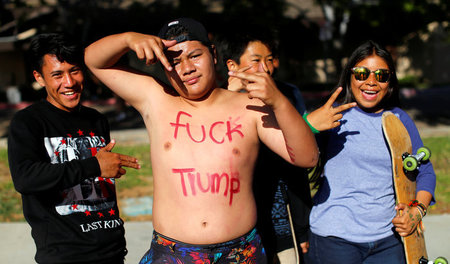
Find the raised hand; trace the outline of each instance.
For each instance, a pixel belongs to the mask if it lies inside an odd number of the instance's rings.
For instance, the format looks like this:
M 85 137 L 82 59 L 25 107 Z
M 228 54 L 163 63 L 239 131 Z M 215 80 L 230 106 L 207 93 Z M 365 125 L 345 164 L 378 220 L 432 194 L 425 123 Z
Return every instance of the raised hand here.
M 278 89 L 274 81 L 268 73 L 259 71 L 254 73 L 248 73 L 236 71 L 230 71 L 228 76 L 237 78 L 241 80 L 249 94 L 248 93 L 249 98 L 257 98 L 261 100 L 266 104 L 272 107 L 272 108 L 276 107 L 276 103 L 279 98 L 283 96 L 281 92 Z
M 99 150 L 95 156 L 99 162 L 101 173 L 100 177 L 107 178 L 119 178 L 123 175 L 126 174 L 126 170 L 121 167 L 127 167 L 131 168 L 140 169 L 140 166 L 137 159 L 133 157 L 117 153 L 111 152 L 115 145 L 115 140 L 113 139 L 108 145 L 103 148 Z
M 356 102 L 346 104 L 335 107 L 333 105 L 339 94 L 342 91 L 342 87 L 339 87 L 332 95 L 324 105 L 312 112 L 307 116 L 308 121 L 313 127 L 319 131 L 323 131 L 337 127 L 341 124 L 339 120 L 342 118 L 341 112 L 353 107 L 357 105 Z
M 131 50 L 135 51 L 138 58 L 145 61 L 147 65 L 154 64 L 159 60 L 169 72 L 172 70 L 171 64 L 167 58 L 164 53 L 164 49 L 168 48 L 176 44 L 176 40 L 165 40 L 160 38 L 156 36 L 143 34 L 134 32 L 130 32 L 127 37 L 126 41 L 128 46 Z
M 241 79 L 230 76 L 228 79 L 228 84 L 227 89 L 231 91 L 239 92 L 243 90 L 247 92 L 246 85 L 246 83 L 242 80 Z M 246 67 L 245 67 L 238 70 L 237 72 L 244 72 L 248 70 L 253 66 L 251 65 Z

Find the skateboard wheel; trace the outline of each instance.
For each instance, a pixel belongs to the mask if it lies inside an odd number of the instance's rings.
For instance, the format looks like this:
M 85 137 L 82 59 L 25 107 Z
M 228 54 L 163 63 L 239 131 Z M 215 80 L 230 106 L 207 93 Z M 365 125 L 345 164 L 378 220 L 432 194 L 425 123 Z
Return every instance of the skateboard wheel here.
M 425 147 L 422 147 L 418 149 L 417 154 L 421 153 L 422 151 L 425 155 L 422 159 L 422 161 L 427 161 L 431 156 L 431 152 L 429 148 Z
M 417 167 L 418 166 L 418 162 L 415 157 L 409 156 L 403 160 L 403 166 L 405 170 L 410 171 L 414 171 Z
M 442 257 L 439 257 L 435 259 L 434 264 L 448 264 L 448 262 L 446 258 Z

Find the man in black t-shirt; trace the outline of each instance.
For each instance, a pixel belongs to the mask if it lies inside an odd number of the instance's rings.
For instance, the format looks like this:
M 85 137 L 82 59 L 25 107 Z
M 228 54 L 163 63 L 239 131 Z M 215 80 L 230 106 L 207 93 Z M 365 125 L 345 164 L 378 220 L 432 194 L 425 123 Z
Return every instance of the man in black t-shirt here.
M 122 167 L 140 168 L 137 160 L 133 157 L 111 152 L 115 144 L 115 140 L 110 140 L 110 131 L 106 117 L 93 109 L 82 106 L 79 101 L 83 90 L 83 50 L 67 37 L 59 34 L 41 34 L 31 41 L 30 56 L 34 77 L 38 83 L 46 89 L 47 95 L 46 100 L 32 105 L 16 113 L 10 125 L 8 141 L 8 154 L 11 173 L 16 190 L 22 194 L 24 216 L 31 227 L 37 250 L 35 260 L 39 263 L 123 263 L 127 252 L 125 243 L 123 221 L 119 216 L 115 187 L 115 179 L 127 173 Z

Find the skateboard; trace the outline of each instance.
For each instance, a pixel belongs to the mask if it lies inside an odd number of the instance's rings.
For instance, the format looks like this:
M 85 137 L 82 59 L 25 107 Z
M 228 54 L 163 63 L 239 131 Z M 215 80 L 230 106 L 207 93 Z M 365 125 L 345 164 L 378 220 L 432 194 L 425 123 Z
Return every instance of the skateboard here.
M 412 155 L 412 146 L 410 137 L 408 132 L 401 121 L 391 112 L 388 111 L 382 114 L 382 125 L 384 135 L 389 146 L 392 162 L 393 180 L 397 203 L 409 204 L 410 201 L 415 200 L 416 190 L 415 171 L 419 167 L 421 162 L 429 158 L 432 152 L 425 148 L 421 148 L 416 155 Z M 420 231 L 418 227 L 410 236 L 402 237 L 407 264 L 419 264 L 421 258 L 428 259 L 423 231 Z

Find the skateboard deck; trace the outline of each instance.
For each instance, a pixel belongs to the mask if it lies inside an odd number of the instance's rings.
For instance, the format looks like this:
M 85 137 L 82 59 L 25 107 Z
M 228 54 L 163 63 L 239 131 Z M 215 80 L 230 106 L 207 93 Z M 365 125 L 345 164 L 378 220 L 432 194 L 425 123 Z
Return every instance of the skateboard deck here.
M 401 121 L 391 112 L 385 112 L 382 116 L 382 122 L 383 132 L 388 143 L 390 150 L 391 158 L 392 162 L 393 180 L 396 196 L 397 203 L 401 203 L 408 204 L 410 201 L 415 200 L 416 190 L 416 186 L 415 177 L 412 177 L 411 174 L 406 174 L 403 168 L 403 154 L 407 153 L 412 154 L 412 146 L 409 134 Z M 429 258 L 427 257 L 424 234 L 416 229 L 412 234 L 406 237 L 402 237 L 405 253 L 407 264 L 418 264 L 421 257 Z

